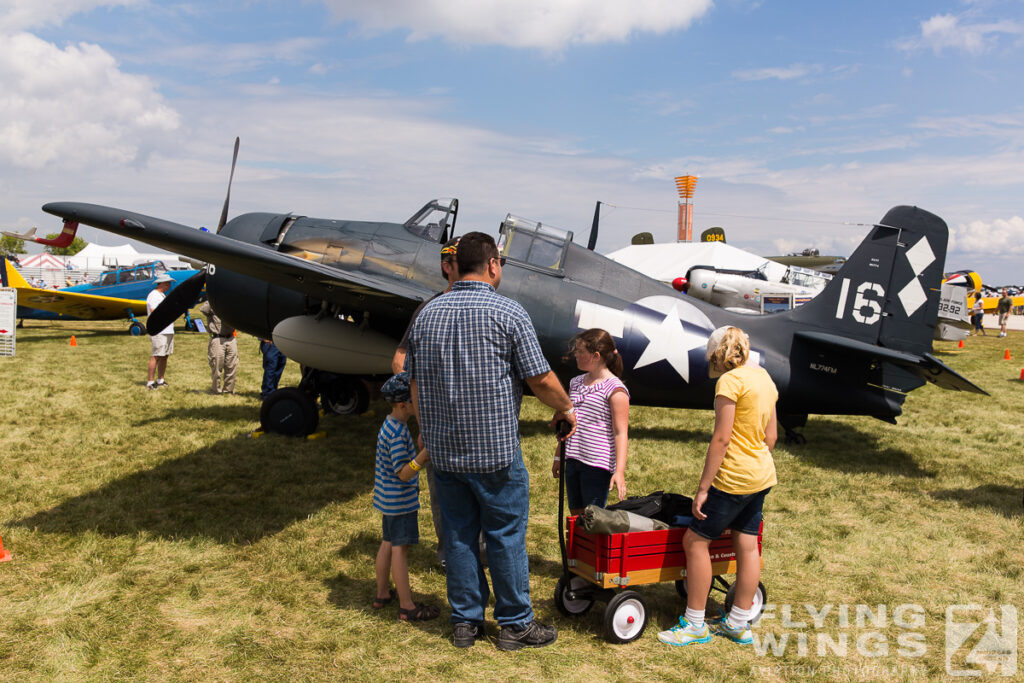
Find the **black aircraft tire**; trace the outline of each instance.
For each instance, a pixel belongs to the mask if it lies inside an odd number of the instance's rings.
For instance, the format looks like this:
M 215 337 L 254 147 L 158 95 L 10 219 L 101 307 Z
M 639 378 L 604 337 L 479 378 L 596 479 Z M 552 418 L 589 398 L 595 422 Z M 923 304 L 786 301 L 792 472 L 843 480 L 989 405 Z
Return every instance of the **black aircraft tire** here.
M 260 411 L 261 428 L 266 432 L 290 436 L 307 436 L 316 429 L 319 419 L 319 414 L 314 400 L 302 390 L 294 387 L 289 387 L 276 390 L 263 401 Z
M 354 378 L 339 377 L 321 392 L 321 404 L 325 410 L 338 415 L 363 414 L 369 407 L 369 393 L 364 383 Z
M 136 321 L 132 321 L 129 326 L 128 332 L 132 336 L 143 336 L 146 332 L 145 326 L 140 322 Z

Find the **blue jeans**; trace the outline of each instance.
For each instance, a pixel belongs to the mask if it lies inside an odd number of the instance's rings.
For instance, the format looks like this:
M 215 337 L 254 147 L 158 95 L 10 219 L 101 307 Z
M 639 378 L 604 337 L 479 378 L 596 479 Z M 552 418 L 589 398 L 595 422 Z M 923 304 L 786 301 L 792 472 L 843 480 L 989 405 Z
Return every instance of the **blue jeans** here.
M 580 510 L 591 504 L 601 507 L 605 507 L 607 501 L 612 472 L 601 468 L 592 466 L 575 459 L 566 459 L 564 477 L 567 503 L 570 510 Z
M 287 359 L 272 342 L 260 341 L 260 351 L 263 355 L 263 367 L 264 371 L 260 397 L 264 398 L 277 389 L 280 378 L 284 371 Z
M 529 589 L 529 568 L 525 542 L 529 505 L 529 476 L 518 451 L 514 462 L 506 468 L 491 473 L 454 473 L 435 468 L 435 489 L 439 499 L 443 521 L 445 554 L 447 562 L 447 591 L 452 623 L 466 622 L 479 625 L 484 622 L 489 590 L 485 570 L 479 556 L 478 538 L 482 529 L 486 545 L 486 553 L 495 595 L 494 617 L 500 626 L 524 627 L 534 620 Z

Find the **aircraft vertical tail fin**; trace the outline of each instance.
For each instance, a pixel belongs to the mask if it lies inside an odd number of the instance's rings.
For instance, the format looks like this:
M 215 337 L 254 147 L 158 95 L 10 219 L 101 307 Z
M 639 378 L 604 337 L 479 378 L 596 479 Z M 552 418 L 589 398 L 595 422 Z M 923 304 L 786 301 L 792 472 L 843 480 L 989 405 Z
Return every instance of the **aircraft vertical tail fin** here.
M 6 258 L 4 258 L 2 266 L 0 266 L 0 284 L 5 287 L 24 288 L 30 288 L 31 286 Z
M 821 294 L 794 312 L 793 319 L 853 339 L 914 354 L 928 353 L 931 349 L 938 309 L 941 282 L 947 248 L 948 228 L 941 218 L 916 207 L 898 206 L 890 210 L 872 230 Z

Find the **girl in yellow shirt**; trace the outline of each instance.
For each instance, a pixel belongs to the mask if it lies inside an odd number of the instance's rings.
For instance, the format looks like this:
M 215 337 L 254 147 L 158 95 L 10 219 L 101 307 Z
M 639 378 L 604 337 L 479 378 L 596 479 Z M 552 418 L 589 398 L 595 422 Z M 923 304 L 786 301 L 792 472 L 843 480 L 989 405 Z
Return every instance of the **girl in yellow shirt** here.
M 768 373 L 757 364 L 749 364 L 749 339 L 741 329 L 727 326 L 716 329 L 709 339 L 706 355 L 711 378 L 718 377 L 715 394 L 715 427 L 693 505 L 694 521 L 683 539 L 687 569 L 687 608 L 678 625 L 659 634 L 659 639 L 674 646 L 710 642 L 712 631 L 705 622 L 704 610 L 712 579 L 709 544 L 729 528 L 738 566 L 733 606 L 727 618 L 712 624 L 713 632 L 743 644 L 752 643 L 749 621 L 753 616 L 751 609 L 760 574 L 760 559 L 757 543 L 764 498 L 770 488 L 777 483 L 771 451 L 777 439 L 776 405 L 778 392 Z

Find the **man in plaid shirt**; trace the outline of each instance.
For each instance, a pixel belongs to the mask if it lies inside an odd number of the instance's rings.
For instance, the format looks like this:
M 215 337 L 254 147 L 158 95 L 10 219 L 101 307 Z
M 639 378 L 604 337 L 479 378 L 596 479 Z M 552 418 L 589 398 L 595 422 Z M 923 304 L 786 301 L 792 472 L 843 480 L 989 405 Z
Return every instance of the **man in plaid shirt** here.
M 529 504 L 529 480 L 520 449 L 518 420 L 524 380 L 539 399 L 575 426 L 572 403 L 542 354 L 531 319 L 519 303 L 495 293 L 501 279 L 503 261 L 491 236 L 474 231 L 461 237 L 456 258 L 460 277 L 449 292 L 431 301 L 423 309 L 410 330 L 405 368 L 412 378 L 412 394 L 417 406 L 422 438 L 432 460 L 444 526 L 447 563 L 447 590 L 456 647 L 470 647 L 482 634 L 489 587 L 477 550 L 477 536 L 483 532 L 496 602 L 493 614 L 501 627 L 497 648 L 507 650 L 545 646 L 557 640 L 556 628 L 535 622 L 529 593 L 529 572 L 525 541 Z

